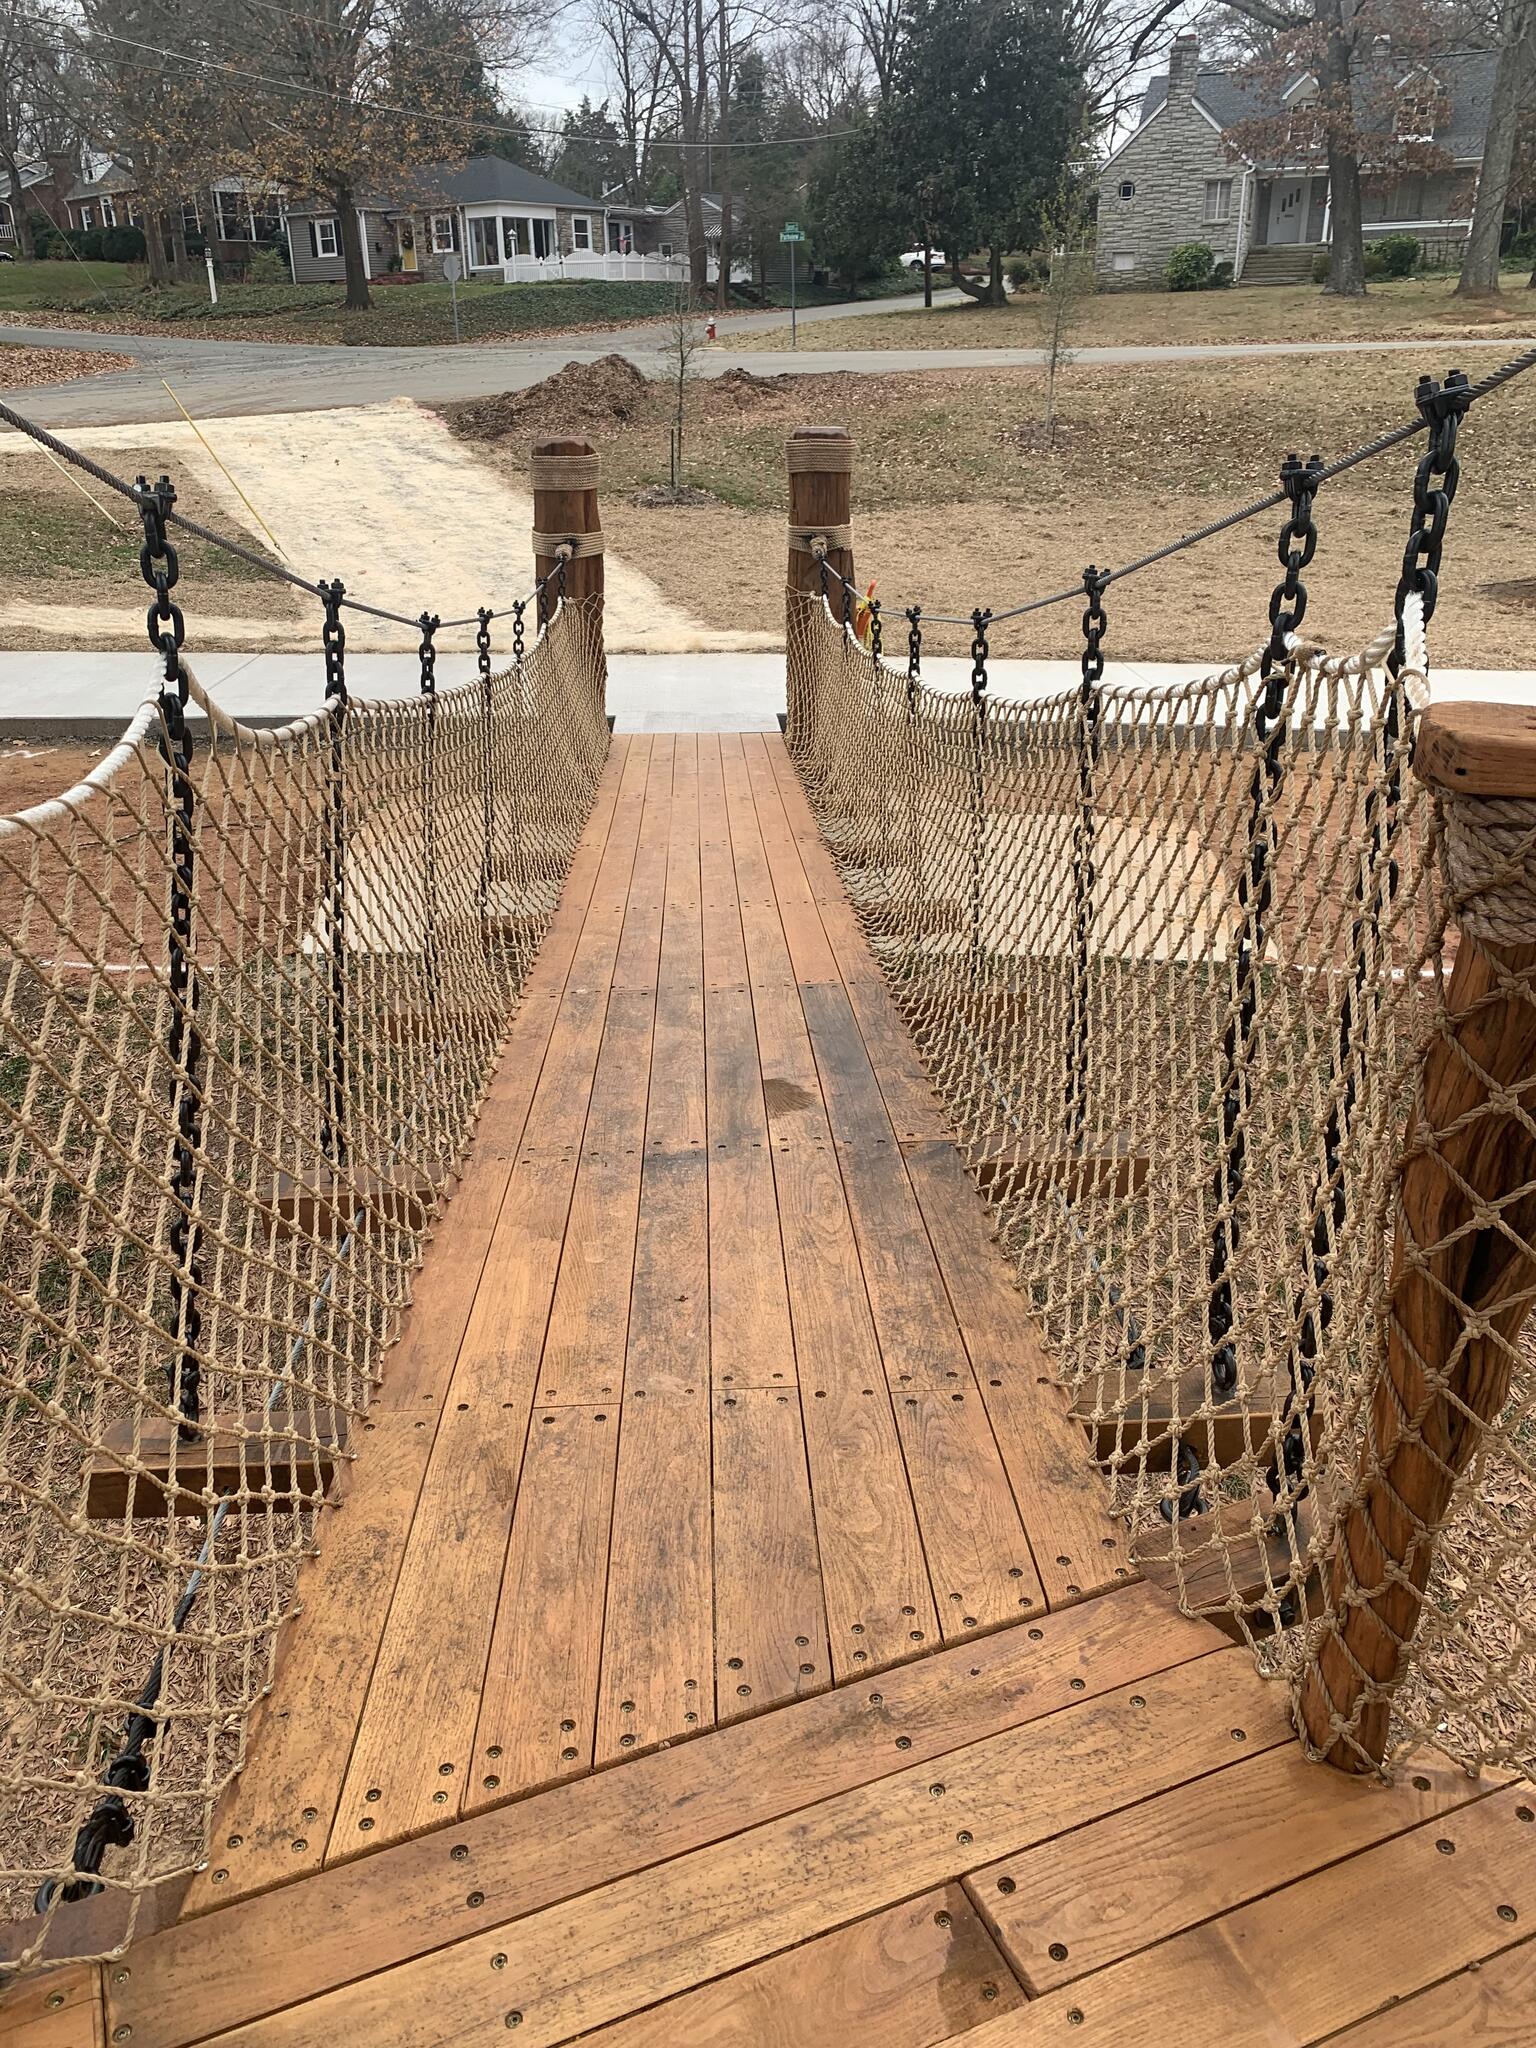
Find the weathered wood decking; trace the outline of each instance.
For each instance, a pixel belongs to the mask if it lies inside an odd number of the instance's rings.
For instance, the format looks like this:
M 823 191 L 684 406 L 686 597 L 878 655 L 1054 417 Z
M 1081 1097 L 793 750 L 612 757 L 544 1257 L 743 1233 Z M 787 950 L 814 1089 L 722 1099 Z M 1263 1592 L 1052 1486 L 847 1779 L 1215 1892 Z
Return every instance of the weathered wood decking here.
M 1137 1582 L 1079 1428 L 1067 1416 L 928 1087 L 823 853 L 777 737 L 619 738 L 597 805 L 373 1415 L 301 1586 L 303 1604 L 181 1916 L 50 2009 L 40 1979 L 10 2011 L 24 2044 L 120 2040 L 144 2048 L 518 2041 L 920 2048 L 966 2035 L 980 2048 L 1027 2043 L 1402 2044 L 1536 2040 L 1536 1832 L 1528 1787 L 1473 1783 L 1433 1758 L 1389 1790 L 1307 1766 L 1250 1658 Z

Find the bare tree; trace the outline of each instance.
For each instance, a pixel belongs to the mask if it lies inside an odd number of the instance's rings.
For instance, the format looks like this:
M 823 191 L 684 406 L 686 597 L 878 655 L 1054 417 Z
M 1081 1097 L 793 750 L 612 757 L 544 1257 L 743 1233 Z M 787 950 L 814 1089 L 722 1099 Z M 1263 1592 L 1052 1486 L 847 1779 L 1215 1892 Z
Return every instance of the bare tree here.
M 1058 429 L 1057 388 L 1060 374 L 1073 358 L 1072 339 L 1085 303 L 1094 293 L 1091 231 L 1084 182 L 1069 175 L 1043 214 L 1041 226 L 1048 268 L 1041 290 L 1042 351 L 1046 378 L 1043 436 L 1046 447 L 1055 449 Z
M 653 144 L 663 129 L 675 125 L 677 116 L 668 64 L 653 34 L 639 21 L 625 0 L 595 0 L 589 18 L 602 45 L 612 88 L 611 101 L 625 150 L 627 195 L 632 203 L 641 203 L 648 196 L 653 170 Z
M 680 287 L 668 327 L 665 351 L 674 398 L 673 420 L 670 432 L 670 474 L 672 491 L 677 492 L 682 489 L 688 383 L 693 370 L 695 356 L 704 342 L 703 328 L 694 311 L 688 290 Z
M 70 40 L 61 20 L 39 0 L 0 0 L 0 162 L 20 256 L 31 259 L 35 252 L 29 221 L 23 168 L 37 158 L 52 160 L 65 146 L 73 153 L 68 114 L 67 55 Z
M 339 220 L 348 309 L 367 309 L 370 299 L 359 217 L 360 202 L 372 196 L 394 196 L 408 188 L 421 168 L 467 155 L 482 112 L 477 87 L 487 73 L 529 58 L 541 43 L 545 20 L 534 0 L 308 0 L 311 12 L 293 14 L 267 67 L 275 82 L 258 88 L 239 107 L 245 162 L 253 172 L 295 190 L 325 195 Z
M 1481 295 L 1498 292 L 1500 247 L 1504 217 L 1511 186 L 1522 115 L 1536 92 L 1536 0 L 1504 0 L 1496 6 L 1493 26 L 1500 54 L 1492 94 L 1472 220 L 1456 290 L 1461 295 Z

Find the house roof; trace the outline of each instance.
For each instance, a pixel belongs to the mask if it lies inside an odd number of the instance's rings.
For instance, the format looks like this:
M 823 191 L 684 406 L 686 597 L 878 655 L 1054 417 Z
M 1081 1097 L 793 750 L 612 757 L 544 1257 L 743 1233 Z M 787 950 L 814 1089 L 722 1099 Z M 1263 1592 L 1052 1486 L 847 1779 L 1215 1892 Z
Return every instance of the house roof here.
M 411 180 L 410 191 L 419 200 L 435 198 L 458 204 L 475 204 L 495 201 L 573 207 L 601 212 L 601 202 L 499 156 L 478 156 L 461 165 L 444 165 L 424 170 Z
M 1386 50 L 1369 56 L 1361 67 L 1359 86 L 1361 117 L 1365 125 L 1389 132 L 1393 124 L 1395 95 L 1399 86 L 1419 71 L 1429 72 L 1445 92 L 1448 108 L 1433 137 L 1437 147 L 1459 160 L 1477 160 L 1482 154 L 1498 57 L 1494 51 L 1452 51 L 1425 62 Z M 1282 86 L 1256 84 L 1227 69 L 1202 67 L 1196 74 L 1195 99 L 1223 132 L 1243 121 L 1281 116 L 1289 109 L 1285 93 L 1300 83 L 1304 74 L 1295 74 Z M 1144 126 L 1167 102 L 1168 78 L 1165 73 L 1148 81 L 1137 126 Z
M 135 181 L 131 173 L 119 165 L 113 164 L 96 179 L 77 182 L 65 195 L 66 203 L 88 201 L 98 197 L 135 189 Z

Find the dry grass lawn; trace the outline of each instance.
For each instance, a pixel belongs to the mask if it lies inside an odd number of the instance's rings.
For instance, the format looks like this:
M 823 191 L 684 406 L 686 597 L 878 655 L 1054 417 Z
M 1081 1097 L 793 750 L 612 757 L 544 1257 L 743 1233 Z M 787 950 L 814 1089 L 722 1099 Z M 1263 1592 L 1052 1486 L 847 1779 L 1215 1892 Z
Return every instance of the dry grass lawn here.
M 1337 300 L 1316 287 L 1251 287 L 1200 293 L 1107 293 L 1085 300 L 1071 339 L 1079 346 L 1148 346 L 1234 342 L 1394 339 L 1536 333 L 1536 297 L 1519 274 L 1510 273 L 1504 290 L 1494 297 L 1463 300 L 1455 295 L 1453 277 L 1374 283 L 1363 300 Z M 982 308 L 966 303 L 904 313 L 890 312 L 817 324 L 802 331 L 800 347 L 819 350 L 1037 348 L 1042 341 L 1043 305 L 1038 295 L 1025 294 L 1001 308 Z M 788 349 L 791 334 L 787 325 L 753 337 L 752 348 Z
M 624 394 L 622 421 L 544 393 L 534 404 L 545 431 L 585 431 L 605 457 L 604 523 L 611 548 L 711 626 L 771 630 L 781 625 L 785 435 L 803 421 L 842 421 L 858 443 L 854 504 L 858 574 L 891 610 L 919 602 L 929 611 L 967 613 L 979 603 L 997 610 L 1076 582 L 1085 562 L 1115 566 L 1274 488 L 1285 450 L 1336 456 L 1411 416 L 1417 357 L 1396 355 L 1073 369 L 1064 379 L 1062 437 L 1054 452 L 1037 448 L 1043 383 L 1034 369 L 748 379 L 738 373 L 693 387 L 687 478 L 720 501 L 691 507 L 627 502 L 666 477 L 665 395 L 657 388 Z M 1462 433 L 1463 475 L 1448 542 L 1432 648 L 1441 666 L 1536 666 L 1536 373 L 1488 400 Z M 1263 636 L 1280 519 L 1273 511 L 1110 590 L 1107 653 L 1118 659 L 1226 660 Z M 1307 627 L 1338 649 L 1366 640 L 1388 619 L 1408 529 L 1415 442 L 1324 487 Z M 1070 657 L 1080 651 L 1079 604 L 1071 601 L 996 632 L 999 653 Z M 523 474 L 531 435 L 522 419 L 502 439 L 472 443 L 487 459 Z M 928 643 L 958 653 L 969 636 L 956 629 Z

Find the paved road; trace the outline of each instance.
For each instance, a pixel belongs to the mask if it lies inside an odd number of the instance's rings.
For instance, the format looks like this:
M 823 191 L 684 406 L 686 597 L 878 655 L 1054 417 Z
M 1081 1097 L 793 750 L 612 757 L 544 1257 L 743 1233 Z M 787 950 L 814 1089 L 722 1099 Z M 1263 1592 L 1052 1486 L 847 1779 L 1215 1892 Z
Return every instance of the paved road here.
M 54 427 L 160 421 L 177 417 L 160 379 L 167 378 L 196 418 L 332 409 L 406 396 L 431 402 L 526 388 L 569 364 L 620 351 L 651 375 L 664 368 L 662 332 L 650 326 L 529 344 L 374 348 L 91 333 L 26 327 L 0 327 L 0 340 L 76 349 L 129 352 L 138 358 L 135 369 L 70 383 L 22 390 L 17 409 Z M 752 334 L 783 323 L 783 313 L 738 314 L 721 323 L 721 341 L 695 359 L 701 374 L 716 375 L 739 366 L 757 374 L 1019 367 L 1039 364 L 1042 352 L 1030 349 L 822 351 L 803 346 L 796 354 L 752 350 Z M 1340 353 L 1387 349 L 1416 353 L 1429 367 L 1441 367 L 1448 358 L 1511 354 L 1532 344 L 1519 337 L 1491 341 L 1293 342 L 1081 348 L 1076 361 L 1115 364 Z M 807 326 L 869 312 L 869 303 L 813 309 L 803 316 Z M 879 310 L 917 305 L 921 300 L 886 301 Z

